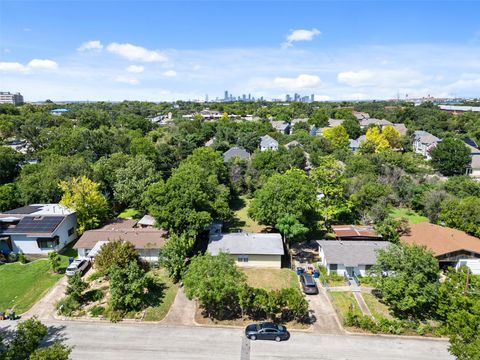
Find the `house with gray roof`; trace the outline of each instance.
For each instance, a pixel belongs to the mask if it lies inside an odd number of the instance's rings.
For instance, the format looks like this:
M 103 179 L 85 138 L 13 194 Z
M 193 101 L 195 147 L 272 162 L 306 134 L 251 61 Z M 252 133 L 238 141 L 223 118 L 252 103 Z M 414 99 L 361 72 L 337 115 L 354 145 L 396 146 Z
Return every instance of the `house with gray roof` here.
M 399 132 L 401 136 L 406 136 L 408 131 L 405 125 L 406 124 L 400 123 L 395 123 L 391 125 Z
M 283 134 L 289 134 L 290 132 L 291 125 L 288 122 L 284 121 L 271 121 L 271 124 L 274 129 L 279 132 Z
M 235 262 L 239 266 L 243 267 L 266 268 L 281 268 L 281 259 L 284 254 L 284 248 L 282 238 L 279 233 L 257 233 L 239 232 L 237 233 L 210 233 L 207 252 L 215 256 L 221 253 L 227 253 Z
M 328 122 L 328 127 L 332 128 L 338 126 L 342 125 L 345 120 L 341 119 L 329 119 Z
M 431 159 L 430 153 L 436 145 L 442 140 L 426 131 L 420 130 L 413 133 L 413 148 L 414 152 L 420 154 L 427 160 Z
M 274 150 L 274 151 L 278 150 L 278 142 L 270 136 L 268 134 L 261 137 L 260 138 L 260 150 L 263 151 L 270 150 Z
M 464 141 L 465 145 L 470 149 L 471 162 L 468 168 L 467 169 L 466 174 L 474 178 L 480 179 L 480 150 L 475 142 L 471 139 L 465 139 Z
M 359 121 L 360 128 L 363 129 L 364 129 L 372 125 L 378 126 L 379 127 L 383 129 L 383 127 L 391 125 L 393 125 L 391 122 L 385 119 L 366 118 Z
M 339 275 L 351 277 L 356 276 L 365 276 L 370 268 L 376 263 L 377 253 L 381 249 L 385 250 L 392 244 L 387 241 L 360 241 L 326 240 L 318 240 L 320 262 L 327 270 L 327 274 L 336 273 Z
M 224 162 L 229 162 L 232 158 L 237 157 L 243 160 L 249 160 L 250 158 L 250 153 L 244 149 L 238 147 L 234 147 L 230 149 L 223 153 Z
M 74 211 L 62 205 L 56 204 L 34 204 L 7 211 L 0 213 L 0 252 L 4 253 L 45 254 L 52 251 L 59 251 L 69 243 L 76 239 L 77 217 Z

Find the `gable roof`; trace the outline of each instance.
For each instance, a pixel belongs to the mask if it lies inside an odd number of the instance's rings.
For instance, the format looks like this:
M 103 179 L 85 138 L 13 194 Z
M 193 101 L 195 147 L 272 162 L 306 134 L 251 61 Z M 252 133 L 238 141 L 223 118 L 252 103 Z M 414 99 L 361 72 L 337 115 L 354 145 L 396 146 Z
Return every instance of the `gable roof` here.
M 395 123 L 391 125 L 403 136 L 407 135 L 407 127 L 402 123 Z
M 410 224 L 410 230 L 408 234 L 401 236 L 401 240 L 406 243 L 426 246 L 430 250 L 437 256 L 443 255 L 457 251 L 464 250 L 480 254 L 480 239 L 467 234 L 465 232 L 455 229 L 425 222 L 426 223 Z
M 260 138 L 260 145 L 261 147 L 278 146 L 278 142 L 269 135 L 268 134 L 261 137 Z
M 381 249 L 386 249 L 392 244 L 386 241 L 345 241 L 325 240 L 316 241 L 321 248 L 322 248 L 326 262 L 329 264 L 343 264 L 346 266 L 373 265 L 376 261 L 377 255 L 377 251 Z
M 360 126 L 367 127 L 370 125 L 384 126 L 391 125 L 393 124 L 389 121 L 385 119 L 381 119 L 369 118 L 368 119 L 364 119 L 360 120 Z
M 283 242 L 280 233 L 254 233 L 240 232 L 236 233 L 214 234 L 210 235 L 207 251 L 213 255 L 217 255 L 221 252 L 233 254 L 258 255 L 283 255 L 284 253 Z
M 271 123 L 272 127 L 276 129 L 278 131 L 283 131 L 287 130 L 290 126 L 291 125 L 287 122 L 285 121 L 271 121 Z
M 328 126 L 331 128 L 342 125 L 345 120 L 341 119 L 329 119 L 328 122 Z
M 250 153 L 244 149 L 238 147 L 234 147 L 230 149 L 223 153 L 224 162 L 228 162 L 231 158 L 236 157 L 238 157 L 242 159 L 249 159 L 250 157 Z

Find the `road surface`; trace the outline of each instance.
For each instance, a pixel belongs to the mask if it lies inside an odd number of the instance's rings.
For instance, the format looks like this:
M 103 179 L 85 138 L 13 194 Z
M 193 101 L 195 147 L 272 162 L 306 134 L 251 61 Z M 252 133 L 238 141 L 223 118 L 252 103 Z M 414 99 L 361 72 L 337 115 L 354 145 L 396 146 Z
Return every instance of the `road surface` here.
M 448 343 L 444 341 L 391 337 L 342 335 L 321 335 L 313 333 L 293 332 L 289 341 L 278 343 L 271 341 L 245 341 L 242 329 L 157 325 L 95 322 L 47 322 L 52 336 L 64 337 L 68 344 L 75 346 L 72 356 L 73 360 L 98 360 L 189 359 L 221 360 L 292 359 L 309 360 L 313 359 L 332 360 L 369 360 L 373 359 L 390 360 L 409 360 L 432 359 L 439 360 L 452 359 L 447 350 Z M 0 323 L 0 328 L 10 325 L 8 321 Z

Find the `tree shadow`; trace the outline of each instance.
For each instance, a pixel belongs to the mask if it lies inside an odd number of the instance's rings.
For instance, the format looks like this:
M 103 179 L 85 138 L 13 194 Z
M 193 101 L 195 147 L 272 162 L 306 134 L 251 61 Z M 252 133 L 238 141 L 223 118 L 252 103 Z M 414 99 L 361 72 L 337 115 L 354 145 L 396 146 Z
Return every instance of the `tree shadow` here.
M 167 288 L 166 284 L 162 281 L 158 279 L 149 279 L 148 290 L 143 299 L 143 307 L 154 307 L 159 306 L 162 302 L 166 292 Z

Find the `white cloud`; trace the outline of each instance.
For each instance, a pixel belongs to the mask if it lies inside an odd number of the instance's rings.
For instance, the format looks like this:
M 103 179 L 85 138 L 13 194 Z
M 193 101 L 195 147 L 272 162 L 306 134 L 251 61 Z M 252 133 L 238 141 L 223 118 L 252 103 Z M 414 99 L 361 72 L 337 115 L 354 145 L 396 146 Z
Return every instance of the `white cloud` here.
M 114 79 L 116 82 L 129 84 L 131 85 L 135 85 L 139 84 L 139 80 L 137 78 L 120 75 Z
M 54 70 L 58 68 L 58 64 L 55 61 L 47 59 L 32 59 L 27 65 L 29 68 L 36 69 Z
M 157 50 L 149 50 L 145 48 L 127 43 L 122 44 L 116 43 L 112 43 L 107 46 L 107 50 L 110 52 L 118 55 L 132 61 L 155 62 L 164 62 L 168 60 L 167 56 Z
M 1 72 L 14 73 L 25 73 L 29 71 L 28 67 L 25 66 L 17 62 L 0 62 L 0 70 Z
M 310 30 L 304 29 L 291 30 L 293 31 L 286 37 L 286 41 L 283 45 L 284 47 L 288 47 L 293 45 L 294 42 L 303 41 L 310 41 L 316 36 L 320 35 L 321 33 L 318 29 L 314 28 Z
M 161 74 L 165 77 L 175 77 L 177 76 L 177 72 L 173 70 L 168 70 L 162 73 L 164 74 Z
M 354 87 L 371 87 L 375 86 L 394 87 L 416 86 L 421 84 L 430 78 L 415 70 L 406 68 L 402 69 L 377 69 L 373 70 L 369 69 L 365 69 L 357 71 L 346 71 L 338 73 L 337 77 L 337 81 L 342 84 L 348 85 Z
M 135 65 L 131 65 L 126 68 L 126 70 L 127 72 L 132 73 L 140 73 L 144 72 L 144 68 L 143 66 Z
M 297 89 L 313 88 L 319 86 L 321 83 L 321 78 L 315 75 L 301 74 L 294 78 L 284 77 L 277 77 L 273 80 L 272 87 L 292 90 Z
M 103 45 L 100 41 L 96 40 L 92 40 L 92 41 L 85 42 L 76 50 L 81 51 L 88 51 L 86 50 L 100 51 L 103 49 Z

